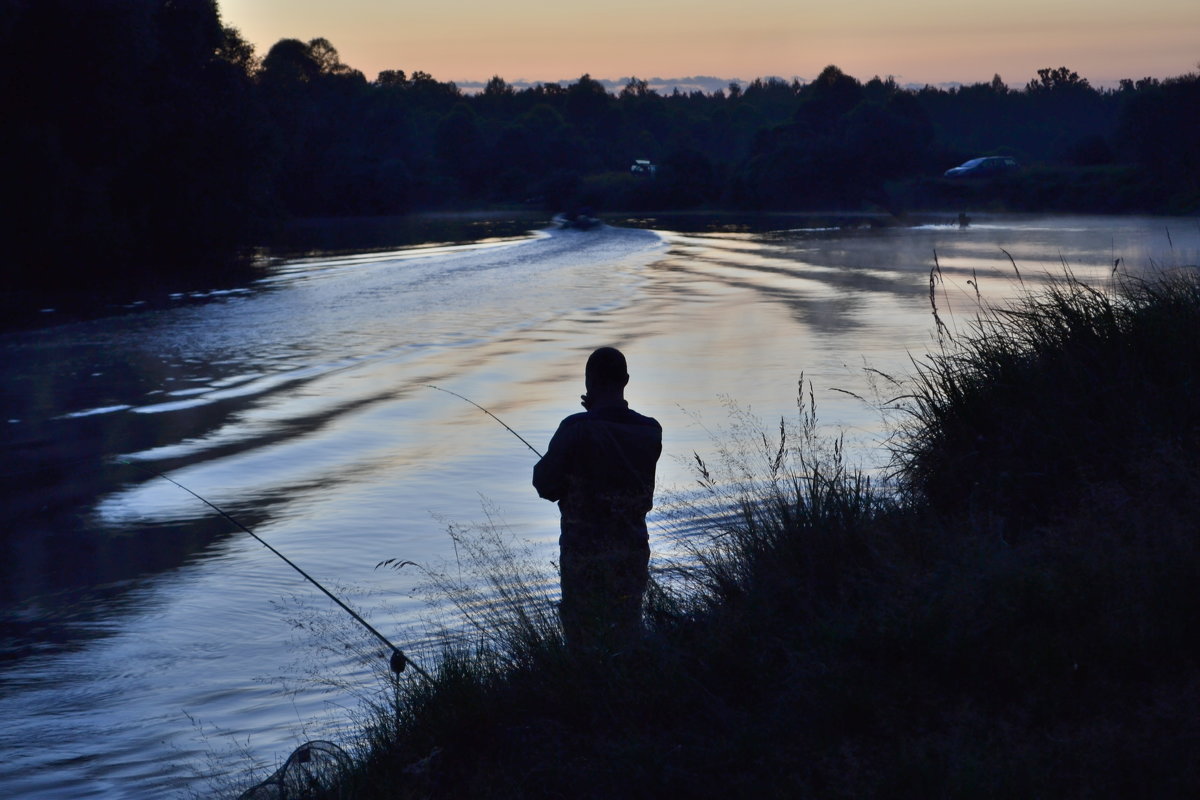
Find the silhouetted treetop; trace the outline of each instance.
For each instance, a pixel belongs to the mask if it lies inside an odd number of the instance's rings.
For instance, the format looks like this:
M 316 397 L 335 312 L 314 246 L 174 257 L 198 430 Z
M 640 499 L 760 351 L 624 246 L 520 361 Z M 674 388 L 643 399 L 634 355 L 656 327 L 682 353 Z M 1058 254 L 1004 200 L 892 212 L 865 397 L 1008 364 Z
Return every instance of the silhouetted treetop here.
M 302 83 L 315 81 L 324 76 L 333 76 L 365 81 L 361 73 L 342 63 L 335 47 L 325 38 L 315 38 L 306 43 L 295 39 L 282 39 L 270 48 L 262 63 L 260 73 L 261 79 L 269 83 Z
M 1042 68 L 1037 71 L 1038 78 L 1027 83 L 1026 90 L 1031 93 L 1035 93 L 1047 91 L 1080 90 L 1087 90 L 1091 88 L 1087 79 L 1081 78 L 1078 74 L 1064 66 L 1056 68 Z
M 483 96 L 494 97 L 512 97 L 515 93 L 513 87 L 507 83 L 504 79 L 497 75 L 489 79 L 483 91 Z

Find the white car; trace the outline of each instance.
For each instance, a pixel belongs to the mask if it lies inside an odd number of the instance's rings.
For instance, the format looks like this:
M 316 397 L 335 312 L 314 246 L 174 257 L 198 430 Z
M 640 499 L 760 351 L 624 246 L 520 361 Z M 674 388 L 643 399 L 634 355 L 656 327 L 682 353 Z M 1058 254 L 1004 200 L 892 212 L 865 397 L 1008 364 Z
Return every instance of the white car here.
M 982 157 L 969 160 L 956 167 L 949 169 L 944 173 L 944 177 L 987 177 L 1012 173 L 1020 169 L 1020 164 L 1012 157 Z

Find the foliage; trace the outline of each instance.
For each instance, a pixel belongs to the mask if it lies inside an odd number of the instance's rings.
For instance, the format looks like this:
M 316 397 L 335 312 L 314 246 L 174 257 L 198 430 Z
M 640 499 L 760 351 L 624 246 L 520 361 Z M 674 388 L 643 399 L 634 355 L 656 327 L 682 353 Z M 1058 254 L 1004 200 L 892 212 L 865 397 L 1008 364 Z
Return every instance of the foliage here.
M 1186 132 L 1200 126 L 1200 73 L 1193 73 L 1161 82 L 1145 79 L 1136 83 L 1124 83 L 1120 93 L 1123 103 L 1117 140 L 1129 151 L 1152 178 L 1170 192 L 1172 205 L 1179 210 L 1195 208 L 1200 197 L 1200 140 Z

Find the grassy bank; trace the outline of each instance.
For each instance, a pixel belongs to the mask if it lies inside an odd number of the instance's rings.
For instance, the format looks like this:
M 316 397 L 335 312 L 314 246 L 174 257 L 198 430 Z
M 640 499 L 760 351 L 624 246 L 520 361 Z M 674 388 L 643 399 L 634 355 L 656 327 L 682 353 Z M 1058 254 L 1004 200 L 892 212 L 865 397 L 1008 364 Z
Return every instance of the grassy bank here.
M 503 552 L 497 558 L 501 603 L 483 612 L 477 637 L 445 650 L 430 682 L 408 675 L 396 681 L 368 729 L 369 741 L 333 796 L 359 798 L 496 797 L 1184 797 L 1200 793 L 1200 591 L 1200 536 L 1200 425 L 1193 410 L 1200 390 L 1200 280 L 1193 271 L 1102 291 L 1065 276 L 1049 290 L 980 317 L 972 329 L 917 364 L 917 374 L 898 391 L 904 416 L 893 440 L 896 483 L 883 491 L 844 463 L 838 443 L 818 439 L 810 397 L 801 392 L 798 419 L 764 429 L 743 418 L 713 458 L 696 457 L 701 494 L 669 503 L 682 520 L 702 509 L 703 529 L 680 539 L 694 554 L 660 579 L 648 602 L 646 641 L 629 651 L 586 659 L 563 650 L 547 600 Z

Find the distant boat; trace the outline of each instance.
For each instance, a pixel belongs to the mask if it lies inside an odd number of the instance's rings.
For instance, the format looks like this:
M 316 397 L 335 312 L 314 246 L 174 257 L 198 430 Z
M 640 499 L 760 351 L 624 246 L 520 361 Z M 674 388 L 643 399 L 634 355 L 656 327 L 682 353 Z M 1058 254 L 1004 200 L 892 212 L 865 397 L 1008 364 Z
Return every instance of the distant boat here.
M 561 228 L 566 229 L 588 230 L 602 224 L 598 218 L 591 215 L 586 209 L 582 211 L 574 213 L 562 213 L 556 214 L 553 218 L 553 222 Z

